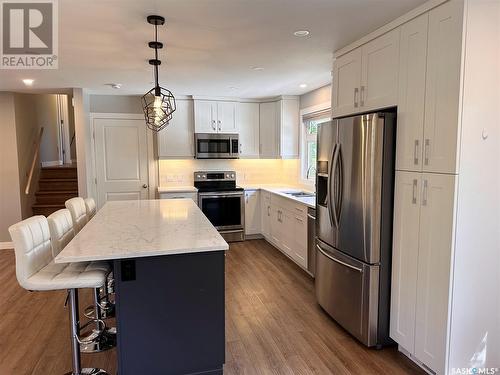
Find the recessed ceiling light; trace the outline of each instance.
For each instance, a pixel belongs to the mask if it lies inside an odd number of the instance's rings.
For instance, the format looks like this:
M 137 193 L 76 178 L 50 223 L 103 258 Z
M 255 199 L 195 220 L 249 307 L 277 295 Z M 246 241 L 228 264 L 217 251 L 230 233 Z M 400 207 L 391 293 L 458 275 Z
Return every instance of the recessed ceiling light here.
M 307 30 L 298 30 L 293 33 L 294 35 L 295 36 L 300 37 L 304 37 L 309 35 L 311 33 Z
M 307 84 L 303 83 L 298 86 L 301 88 L 306 88 L 307 86 Z
M 105 85 L 109 86 L 114 89 L 120 89 L 122 86 L 122 84 L 118 83 L 109 83 Z
M 265 69 L 262 67 L 257 66 L 253 66 L 251 69 L 255 71 L 261 71 Z
M 32 86 L 34 82 L 34 80 L 32 79 L 24 79 L 22 80 L 25 85 L 28 86 Z

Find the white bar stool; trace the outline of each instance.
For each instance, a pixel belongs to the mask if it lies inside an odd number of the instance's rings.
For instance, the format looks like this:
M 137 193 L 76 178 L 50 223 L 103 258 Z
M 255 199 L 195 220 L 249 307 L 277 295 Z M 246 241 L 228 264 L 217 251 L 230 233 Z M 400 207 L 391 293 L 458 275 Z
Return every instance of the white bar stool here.
M 90 336 L 85 339 L 86 343 L 81 345 L 81 352 L 88 353 L 92 353 L 99 352 L 113 348 L 116 344 L 116 328 L 104 328 L 104 333 L 99 322 L 103 320 L 102 312 L 107 308 L 100 301 L 99 289 L 94 289 L 94 304 L 85 309 L 93 312 L 89 316 L 85 314 L 88 318 L 96 320 L 96 327 Z M 68 209 L 62 209 L 53 213 L 47 218 L 50 234 L 52 246 L 52 254 L 54 258 L 58 255 L 61 250 L 69 243 L 74 236 L 74 230 L 71 215 Z M 110 273 L 111 267 L 105 262 L 81 262 L 70 265 L 78 268 L 87 267 L 87 269 L 98 270 L 105 272 L 106 276 Z
M 89 197 L 84 199 L 88 221 L 90 221 L 95 215 L 97 210 L 96 209 L 96 204 L 94 200 L 94 199 Z
M 103 285 L 106 279 L 106 272 L 98 269 L 92 269 L 91 265 L 63 264 L 56 264 L 53 260 L 49 228 L 47 219 L 43 216 L 33 216 L 9 227 L 9 232 L 14 243 L 16 263 L 16 277 L 22 288 L 33 291 L 68 290 L 70 306 L 71 340 L 73 368 L 69 375 L 95 374 L 108 375 L 106 371 L 96 368 L 81 368 L 80 343 L 85 342 L 79 337 L 80 325 L 78 314 L 78 288 L 97 288 Z M 104 322 L 100 322 L 104 327 Z
M 76 197 L 70 199 L 65 202 L 65 206 L 70 212 L 73 224 L 74 233 L 75 235 L 87 224 L 88 220 L 87 211 L 84 199 L 80 197 Z

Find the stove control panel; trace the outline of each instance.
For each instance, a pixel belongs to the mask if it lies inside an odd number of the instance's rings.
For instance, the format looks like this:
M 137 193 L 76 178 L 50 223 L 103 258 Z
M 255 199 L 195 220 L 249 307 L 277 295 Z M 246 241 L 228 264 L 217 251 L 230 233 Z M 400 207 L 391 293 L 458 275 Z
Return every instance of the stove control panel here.
M 236 181 L 236 172 L 234 171 L 197 171 L 199 172 L 194 172 L 194 180 L 195 182 L 204 181 Z

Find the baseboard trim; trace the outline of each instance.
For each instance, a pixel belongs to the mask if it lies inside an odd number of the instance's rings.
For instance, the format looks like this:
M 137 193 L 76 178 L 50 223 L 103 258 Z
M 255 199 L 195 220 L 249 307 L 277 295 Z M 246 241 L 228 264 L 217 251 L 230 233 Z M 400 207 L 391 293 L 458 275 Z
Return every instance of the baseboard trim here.
M 59 160 L 55 160 L 57 161 L 49 161 L 43 162 L 41 163 L 42 167 L 47 167 L 63 165 L 63 162 Z
M 0 242 L 0 250 L 11 249 L 15 248 L 14 247 L 14 246 L 13 242 Z

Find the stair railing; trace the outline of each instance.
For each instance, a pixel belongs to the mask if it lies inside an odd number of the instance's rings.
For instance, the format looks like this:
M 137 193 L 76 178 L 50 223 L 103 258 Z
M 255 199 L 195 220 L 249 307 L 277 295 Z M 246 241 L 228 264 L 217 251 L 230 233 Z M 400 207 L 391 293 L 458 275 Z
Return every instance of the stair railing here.
M 44 131 L 44 127 L 41 127 L 39 133 L 38 137 L 35 139 L 34 146 L 34 153 L 31 165 L 25 190 L 25 194 L 28 195 L 30 192 L 31 185 L 33 177 L 33 176 L 37 162 L 41 144 L 42 136 Z

